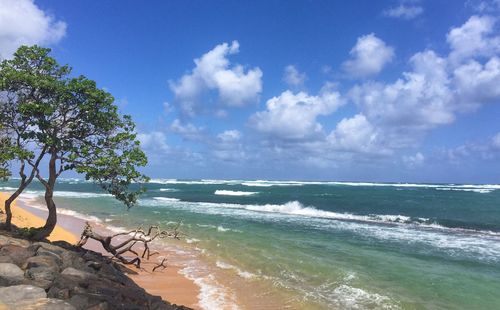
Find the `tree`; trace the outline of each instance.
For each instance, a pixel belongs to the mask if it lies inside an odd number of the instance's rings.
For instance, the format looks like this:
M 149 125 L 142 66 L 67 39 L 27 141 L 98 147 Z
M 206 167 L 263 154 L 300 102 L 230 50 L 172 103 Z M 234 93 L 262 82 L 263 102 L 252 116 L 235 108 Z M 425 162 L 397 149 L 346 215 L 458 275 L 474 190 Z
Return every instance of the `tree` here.
M 120 116 L 111 94 L 97 87 L 95 82 L 83 76 L 71 77 L 71 67 L 59 65 L 55 59 L 49 56 L 50 49 L 34 46 L 30 47 L 22 46 L 17 50 L 12 60 L 3 60 L 0 66 L 0 124 L 6 131 L 11 145 L 8 153 L 11 158 L 19 161 L 20 165 L 19 173 L 21 178 L 19 189 L 10 197 L 15 199 L 35 177 L 45 188 L 45 200 L 49 215 L 45 225 L 34 232 L 33 239 L 40 240 L 49 236 L 57 223 L 57 214 L 53 196 L 57 178 L 65 171 L 72 170 L 84 175 L 86 179 L 94 181 L 129 208 L 136 204 L 138 195 L 144 191 L 143 186 L 133 192 L 128 185 L 132 183 L 143 183 L 148 181 L 147 177 L 138 171 L 137 167 L 145 166 L 147 161 L 145 154 L 141 151 L 139 142 L 136 138 L 135 126 L 130 116 Z M 42 176 L 41 165 L 46 165 L 47 177 Z

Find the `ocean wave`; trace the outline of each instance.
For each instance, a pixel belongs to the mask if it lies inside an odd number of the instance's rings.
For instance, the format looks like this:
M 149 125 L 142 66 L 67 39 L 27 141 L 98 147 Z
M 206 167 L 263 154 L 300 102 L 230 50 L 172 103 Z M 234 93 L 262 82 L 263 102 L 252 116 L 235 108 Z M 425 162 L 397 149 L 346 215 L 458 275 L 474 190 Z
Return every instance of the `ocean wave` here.
M 216 261 L 216 266 L 221 269 L 228 270 L 232 270 L 236 272 L 239 277 L 247 279 L 255 278 L 257 276 L 256 275 L 250 272 L 242 270 L 239 268 L 235 266 L 222 261 L 218 261 L 220 260 Z
M 252 192 L 240 191 L 222 190 L 217 190 L 213 193 L 216 195 L 236 196 L 249 196 L 254 195 L 259 193 L 257 192 Z
M 62 208 L 57 208 L 57 214 L 60 215 L 65 215 L 87 221 L 98 223 L 102 223 L 104 221 L 99 218 L 95 216 L 81 213 L 73 210 Z M 45 205 L 36 204 L 29 200 L 28 205 L 31 208 L 47 211 L 47 209 Z M 32 199 L 27 199 L 30 200 Z
M 179 191 L 178 189 L 168 188 L 160 188 L 159 191 L 166 192 L 174 192 Z
M 177 202 L 181 200 L 176 198 L 162 197 L 153 197 L 154 200 L 168 202 Z
M 199 211 L 206 212 L 210 212 L 210 210 L 222 209 L 233 210 L 237 209 L 261 213 L 266 213 L 289 216 L 296 216 L 308 218 L 329 219 L 334 220 L 393 225 L 400 225 L 415 226 L 434 229 L 445 229 L 466 232 L 477 232 L 496 236 L 500 236 L 500 233 L 488 231 L 474 230 L 469 228 L 451 227 L 444 226 L 437 223 L 431 219 L 420 217 L 411 217 L 403 215 L 377 214 L 359 215 L 360 214 L 344 213 L 321 210 L 314 207 L 305 206 L 297 201 L 292 201 L 282 204 L 267 204 L 263 205 L 243 204 L 200 202 L 188 202 L 176 200 L 172 200 L 172 198 L 156 197 L 152 200 L 141 200 L 140 203 L 146 206 L 154 206 L 159 207 L 163 206 L 163 202 L 171 202 L 170 206 L 182 208 L 200 208 Z M 210 225 L 214 228 L 217 226 Z
M 84 192 L 66 191 L 55 191 L 54 193 L 54 197 L 67 198 L 83 198 L 81 199 L 88 198 L 112 197 L 112 194 L 102 193 Z M 31 198 L 41 197 L 44 196 L 45 192 L 41 190 L 26 190 L 28 191 L 24 191 L 21 195 L 22 197 Z
M 467 192 L 486 193 L 490 193 L 497 189 L 493 188 L 459 188 L 441 187 L 437 187 L 436 190 L 447 191 L 463 191 Z
M 189 180 L 167 179 L 162 179 L 154 178 L 149 181 L 149 183 L 164 184 L 174 184 L 195 185 L 209 185 L 230 184 L 237 184 L 241 182 L 242 181 L 234 180 L 213 180 L 209 179 L 195 180 Z

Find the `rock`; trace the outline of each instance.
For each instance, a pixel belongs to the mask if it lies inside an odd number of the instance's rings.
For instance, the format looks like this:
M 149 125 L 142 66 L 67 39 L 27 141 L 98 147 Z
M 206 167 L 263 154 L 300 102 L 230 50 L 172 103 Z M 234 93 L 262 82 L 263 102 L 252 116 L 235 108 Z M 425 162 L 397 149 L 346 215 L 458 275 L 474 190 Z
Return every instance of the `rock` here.
M 84 280 L 93 280 L 97 279 L 97 276 L 94 274 L 76 269 L 71 267 L 67 267 L 69 268 L 64 269 L 62 273 L 61 272 L 62 275 L 75 277 Z
M 58 264 L 59 265 L 61 265 L 63 261 L 61 255 L 52 251 L 48 250 L 43 247 L 41 247 L 36 251 L 37 256 L 48 256 L 54 258 Z
M 70 304 L 62 300 L 49 298 L 40 298 L 42 299 L 28 300 L 22 301 L 15 304 L 16 309 L 35 310 L 76 310 L 76 308 Z
M 42 298 L 46 298 L 46 293 L 44 289 L 37 287 L 29 285 L 18 285 L 14 286 L 4 287 L 0 288 L 0 302 L 7 304 L 16 304 L 24 300 L 34 300 Z
M 23 269 L 29 269 L 35 267 L 45 267 L 52 268 L 56 271 L 58 271 L 60 266 L 57 261 L 57 259 L 51 256 L 41 255 L 43 256 L 35 256 L 28 258 L 23 266 Z
M 13 263 L 13 264 L 15 263 L 13 259 L 9 256 L 7 256 L 1 255 L 0 258 L 0 263 Z
M 0 286 L 9 286 L 23 283 L 24 281 L 24 273 L 17 265 L 10 263 L 0 263 Z
M 45 267 L 34 267 L 27 269 L 25 273 L 25 277 L 32 280 L 33 284 L 42 288 L 47 289 L 51 286 L 56 277 L 58 273 L 56 268 L 50 267 Z
M 89 308 L 86 310 L 108 310 L 110 308 L 107 302 L 103 302 L 95 306 Z
M 89 261 L 85 264 L 89 267 L 97 271 L 99 271 L 101 269 L 102 265 L 102 263 L 97 262 L 93 261 Z
M 34 256 L 36 252 L 32 251 L 28 246 L 28 248 L 17 245 L 10 244 L 3 246 L 0 250 L 0 256 L 9 256 L 12 260 L 17 266 L 21 267 L 28 258 Z

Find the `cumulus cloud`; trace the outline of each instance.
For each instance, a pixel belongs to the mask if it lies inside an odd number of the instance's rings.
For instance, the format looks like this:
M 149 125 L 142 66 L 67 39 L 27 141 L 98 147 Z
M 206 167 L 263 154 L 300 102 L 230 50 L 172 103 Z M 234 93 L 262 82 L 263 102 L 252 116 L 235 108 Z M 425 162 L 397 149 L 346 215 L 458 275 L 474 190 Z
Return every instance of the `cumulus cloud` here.
M 500 61 L 497 55 L 500 50 L 495 47 L 498 38 L 492 36 L 493 19 L 487 16 L 483 17 L 473 16 L 462 25 L 451 29 L 447 36 L 447 41 L 450 46 L 450 53 L 443 57 L 430 50 L 419 52 L 412 56 L 409 61 L 410 69 L 394 82 L 367 82 L 353 87 L 349 92 L 349 98 L 356 103 L 367 120 L 384 139 L 388 147 L 394 149 L 416 146 L 430 129 L 453 123 L 458 114 L 475 110 L 487 103 L 500 100 L 500 91 L 497 86 L 500 82 Z
M 383 15 L 394 18 L 399 18 L 408 20 L 413 19 L 420 15 L 424 12 L 424 10 L 421 6 L 415 5 L 411 5 L 403 4 L 403 3 L 399 5 L 398 6 L 389 8 L 383 11 Z
M 491 57 L 500 51 L 500 37 L 493 34 L 497 33 L 495 27 L 496 19 L 490 16 L 472 16 L 462 26 L 453 28 L 447 35 L 447 42 L 449 43 L 451 50 L 449 57 L 451 61 L 455 64 L 471 58 L 484 57 Z
M 225 43 L 218 45 L 213 49 L 194 61 L 195 67 L 192 72 L 183 76 L 177 81 L 170 81 L 170 88 L 173 92 L 176 100 L 185 114 L 193 116 L 199 112 L 200 96 L 212 91 L 217 93 L 219 104 L 229 107 L 240 107 L 250 103 L 256 102 L 262 90 L 262 71 L 257 67 L 252 69 L 246 70 L 240 65 L 231 65 L 228 56 L 239 53 L 239 43 L 234 40 L 231 44 Z
M 383 147 L 379 134 L 372 124 L 369 123 L 369 122 L 363 114 L 358 114 L 350 118 L 345 118 L 340 121 L 328 137 L 329 144 L 334 150 L 361 153 L 384 154 L 392 153 L 391 151 Z
M 455 69 L 453 73 L 454 82 L 456 86 L 456 96 L 457 100 L 461 105 L 462 109 L 467 110 L 472 110 L 476 109 L 484 103 L 491 102 L 500 98 L 500 60 L 498 57 L 494 57 L 484 64 L 484 65 L 476 61 L 471 61 Z
M 305 73 L 302 73 L 298 71 L 296 67 L 292 65 L 289 65 L 285 67 L 283 79 L 290 87 L 299 87 L 303 86 L 305 81 L 307 77 Z
M 36 44 L 47 45 L 53 44 L 59 42 L 64 36 L 66 32 L 66 23 L 57 20 L 42 10 L 31 0 L 0 0 L 0 59 L 10 58 L 20 45 L 32 45 Z
M 394 49 L 387 44 L 372 33 L 370 34 L 359 37 L 355 46 L 350 50 L 350 59 L 343 63 L 343 68 L 346 73 L 353 77 L 366 77 L 374 75 L 380 72 L 386 64 L 392 60 L 394 56 Z
M 303 92 L 294 93 L 288 90 L 278 96 L 270 99 L 266 102 L 266 110 L 255 113 L 250 120 L 251 126 L 260 132 L 275 138 L 289 140 L 297 140 L 317 137 L 323 133 L 322 125 L 317 121 L 317 117 L 321 115 L 328 115 L 334 112 L 337 108 L 343 104 L 339 93 L 328 90 L 324 91 L 316 97 Z

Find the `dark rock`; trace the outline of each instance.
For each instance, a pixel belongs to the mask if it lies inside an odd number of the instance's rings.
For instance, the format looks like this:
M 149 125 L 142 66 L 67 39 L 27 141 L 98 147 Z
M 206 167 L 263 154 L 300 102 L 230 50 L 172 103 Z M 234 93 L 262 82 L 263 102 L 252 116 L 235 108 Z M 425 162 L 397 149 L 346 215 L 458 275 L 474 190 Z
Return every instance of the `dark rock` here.
M 91 268 L 97 271 L 99 271 L 101 269 L 102 265 L 102 263 L 93 261 L 87 261 L 86 265 Z
M 24 273 L 17 265 L 10 263 L 0 263 L 0 286 L 8 286 L 20 284 L 24 282 Z
M 0 288 L 0 302 L 8 305 L 11 304 L 16 304 L 24 300 L 34 300 L 42 298 L 46 298 L 46 292 L 41 288 L 33 286 L 27 285 L 15 285 L 17 286 L 12 286 Z

